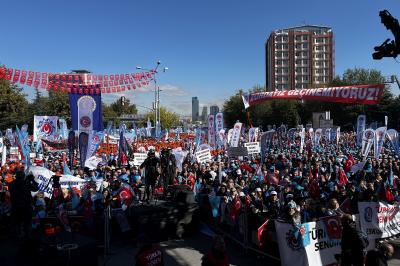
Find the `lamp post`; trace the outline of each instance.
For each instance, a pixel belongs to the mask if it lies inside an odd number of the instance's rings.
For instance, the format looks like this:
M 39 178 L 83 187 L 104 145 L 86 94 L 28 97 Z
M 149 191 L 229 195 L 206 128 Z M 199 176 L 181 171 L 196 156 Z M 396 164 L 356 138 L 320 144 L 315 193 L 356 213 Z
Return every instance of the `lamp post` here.
M 160 90 L 158 86 L 157 85 L 157 81 L 156 74 L 158 74 L 158 69 L 161 63 L 161 61 L 157 61 L 156 66 L 154 69 L 150 69 L 142 68 L 141 66 L 137 66 L 136 69 L 140 70 L 144 70 L 153 72 L 154 78 L 153 77 L 154 83 L 155 96 L 154 101 L 154 114 L 155 128 L 160 122 Z M 164 66 L 163 71 L 165 73 L 167 69 L 168 71 L 168 68 Z

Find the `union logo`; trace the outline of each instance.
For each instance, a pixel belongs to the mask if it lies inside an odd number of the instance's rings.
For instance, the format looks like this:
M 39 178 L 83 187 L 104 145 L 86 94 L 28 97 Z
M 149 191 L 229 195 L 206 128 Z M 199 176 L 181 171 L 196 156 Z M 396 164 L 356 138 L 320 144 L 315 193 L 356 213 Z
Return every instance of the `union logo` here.
M 80 121 L 80 125 L 85 128 L 88 128 L 91 124 L 91 120 L 88 116 L 84 116 L 82 117 L 81 117 Z

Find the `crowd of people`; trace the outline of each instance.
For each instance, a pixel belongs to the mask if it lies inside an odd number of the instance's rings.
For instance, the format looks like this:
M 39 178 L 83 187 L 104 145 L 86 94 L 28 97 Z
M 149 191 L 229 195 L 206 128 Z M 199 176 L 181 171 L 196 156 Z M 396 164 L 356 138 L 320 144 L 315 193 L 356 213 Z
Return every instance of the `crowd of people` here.
M 182 164 L 179 168 L 171 150 L 167 148 L 158 157 L 153 149 L 148 152 L 148 158 L 140 165 L 120 165 L 115 154 L 102 154 L 104 161 L 95 169 L 81 168 L 71 169 L 72 175 L 86 181 L 85 185 L 78 189 L 74 187 L 62 187 L 56 182 L 65 168 L 65 155 L 50 154 L 42 160 L 33 163 L 47 168 L 54 172 L 51 197 L 40 191 L 34 177 L 23 169 L 23 165 L 11 162 L 2 167 L 0 178 L 0 224 L 12 224 L 11 219 L 18 221 L 18 234 L 21 238 L 30 237 L 32 230 L 39 230 L 43 226 L 40 221 L 53 214 L 59 218 L 64 230 L 70 231 L 76 229 L 67 216 L 74 215 L 84 216 L 85 228 L 91 229 L 101 220 L 105 207 L 110 206 L 124 213 L 127 209 L 153 200 L 156 195 L 167 196 L 169 186 L 181 184 L 193 191 L 199 204 L 208 206 L 208 218 L 218 217 L 218 223 L 232 223 L 242 212 L 248 215 L 248 226 L 256 228 L 267 219 L 277 219 L 295 224 L 310 222 L 328 216 L 344 216 L 348 214 L 358 214 L 358 201 L 383 201 L 391 203 L 399 201 L 398 187 L 400 183 L 400 160 L 389 143 L 385 144 L 379 160 L 370 155 L 360 169 L 353 170 L 362 160 L 361 152 L 356 142 L 356 133 L 350 132 L 341 134 L 339 141 L 330 141 L 323 137 L 318 146 L 313 146 L 311 138 L 306 138 L 305 150 L 300 153 L 300 137 L 292 139 L 279 139 L 269 146 L 266 154 L 229 158 L 228 153 L 222 150 L 213 156 L 211 161 L 204 163 L 198 163 L 192 150 L 188 150 L 187 156 L 182 160 Z M 218 200 L 217 204 L 208 201 L 210 195 Z M 122 232 L 130 230 L 129 224 L 121 227 Z M 122 215 L 119 219 L 121 224 L 127 224 Z M 184 147 L 194 147 L 186 143 Z M 36 193 L 34 197 L 30 197 L 32 192 Z

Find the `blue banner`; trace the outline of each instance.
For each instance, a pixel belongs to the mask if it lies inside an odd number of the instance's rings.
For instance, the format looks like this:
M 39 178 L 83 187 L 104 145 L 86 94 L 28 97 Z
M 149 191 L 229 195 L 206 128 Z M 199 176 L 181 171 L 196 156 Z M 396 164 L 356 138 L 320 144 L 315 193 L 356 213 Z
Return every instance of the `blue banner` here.
M 81 132 L 91 133 L 93 130 L 98 131 L 103 131 L 104 128 L 102 119 L 102 115 L 101 94 L 75 93 L 70 93 L 69 95 L 71 115 L 72 121 L 72 129 Z M 85 86 L 81 86 L 80 92 L 87 91 L 89 90 Z

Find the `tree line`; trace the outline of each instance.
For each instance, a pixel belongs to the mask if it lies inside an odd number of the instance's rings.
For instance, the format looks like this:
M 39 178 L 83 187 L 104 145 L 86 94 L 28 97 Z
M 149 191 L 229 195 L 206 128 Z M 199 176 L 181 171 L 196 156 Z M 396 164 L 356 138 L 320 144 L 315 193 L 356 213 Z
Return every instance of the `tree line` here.
M 243 90 L 238 91 L 224 102 L 224 119 L 227 127 L 231 128 L 237 120 L 248 125 L 259 126 L 266 130 L 268 125 L 273 125 L 288 124 L 291 128 L 301 124 L 305 125 L 312 122 L 312 113 L 317 112 L 330 111 L 334 124 L 340 126 L 346 130 L 353 130 L 358 115 L 363 114 L 367 115 L 367 123 L 377 122 L 383 124 L 384 120 L 384 116 L 388 116 L 388 128 L 399 128 L 400 124 L 400 97 L 392 94 L 387 84 L 380 102 L 376 105 L 360 105 L 313 101 L 275 100 L 265 102 L 245 110 L 241 97 Z M 346 70 L 342 76 L 336 76 L 328 86 L 341 86 L 352 85 L 375 84 L 381 84 L 385 83 L 385 78 L 380 71 L 373 69 L 364 69 L 356 68 Z M 259 86 L 255 86 L 249 90 L 250 92 L 265 91 L 265 87 Z

